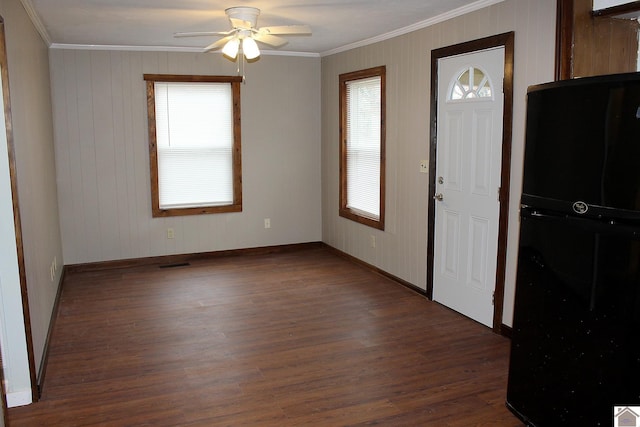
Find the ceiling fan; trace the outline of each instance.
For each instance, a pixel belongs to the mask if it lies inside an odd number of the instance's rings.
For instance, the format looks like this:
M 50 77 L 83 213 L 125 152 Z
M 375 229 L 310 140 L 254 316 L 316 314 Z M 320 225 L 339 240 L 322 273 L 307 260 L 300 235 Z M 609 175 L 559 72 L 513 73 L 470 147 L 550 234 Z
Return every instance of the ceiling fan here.
M 257 42 L 278 48 L 286 44 L 287 40 L 279 35 L 311 35 L 311 28 L 307 25 L 276 26 L 257 28 L 257 19 L 261 10 L 253 7 L 232 7 L 226 9 L 225 12 L 231 23 L 232 29 L 228 31 L 179 32 L 174 34 L 174 37 L 223 36 L 224 37 L 203 48 L 205 52 L 221 48 L 224 55 L 232 59 L 236 59 L 240 46 L 244 56 L 248 61 L 257 58 L 260 54 Z

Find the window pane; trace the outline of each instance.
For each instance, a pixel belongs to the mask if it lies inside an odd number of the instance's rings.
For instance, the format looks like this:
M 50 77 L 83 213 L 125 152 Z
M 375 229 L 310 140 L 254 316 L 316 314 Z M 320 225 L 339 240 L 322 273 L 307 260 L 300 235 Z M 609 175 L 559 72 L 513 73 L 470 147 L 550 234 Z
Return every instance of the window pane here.
M 380 66 L 339 75 L 340 88 L 340 204 L 339 215 L 368 226 L 383 230 L 385 225 L 385 203 L 384 199 L 385 173 L 385 80 L 386 70 L 385 66 Z
M 380 150 L 381 114 L 381 77 L 374 77 L 346 82 L 347 92 L 347 208 L 362 211 L 376 218 L 380 216 L 380 165 L 381 161 Z
M 186 149 L 158 150 L 159 195 L 160 209 L 166 209 L 181 207 L 214 206 L 231 204 L 233 200 L 232 148 L 206 148 L 196 150 Z
M 232 168 L 233 128 L 233 114 L 231 85 L 227 83 L 171 83 L 155 82 L 156 115 L 156 134 L 158 166 L 158 182 L 159 204 L 161 209 L 166 209 L 186 207 L 228 205 L 233 203 L 233 172 Z
M 452 84 L 449 96 L 449 100 L 462 100 L 480 98 L 492 98 L 492 89 L 488 78 L 480 68 L 470 67 L 469 68 L 460 73 L 457 78 Z

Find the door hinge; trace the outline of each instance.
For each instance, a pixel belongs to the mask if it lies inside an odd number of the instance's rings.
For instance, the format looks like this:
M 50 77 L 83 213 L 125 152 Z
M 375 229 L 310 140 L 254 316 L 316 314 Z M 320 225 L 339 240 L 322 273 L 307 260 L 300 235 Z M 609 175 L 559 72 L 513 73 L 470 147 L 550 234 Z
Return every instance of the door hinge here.
M 497 199 L 500 203 L 501 198 L 500 200 L 501 191 L 501 187 L 498 187 L 497 192 Z
M 492 297 L 492 305 L 495 306 L 495 292 L 493 292 Z

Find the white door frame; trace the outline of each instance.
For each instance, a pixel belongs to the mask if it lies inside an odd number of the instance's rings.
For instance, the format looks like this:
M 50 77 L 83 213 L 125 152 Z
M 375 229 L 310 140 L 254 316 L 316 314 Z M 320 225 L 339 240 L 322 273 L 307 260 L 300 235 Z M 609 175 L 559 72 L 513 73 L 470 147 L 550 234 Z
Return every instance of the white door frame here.
M 6 339 L 0 345 L 6 358 L 0 362 L 3 380 L 0 389 L 0 397 L 3 408 L 28 404 L 38 400 L 39 393 L 36 375 L 28 296 L 21 221 L 18 196 L 17 178 L 9 88 L 9 80 L 4 18 L 0 15 L 0 83 L 2 87 L 0 98 L 4 123 L 1 127 L 6 136 L 0 155 L 7 156 L 9 172 L 9 182 L 3 182 L 1 191 L 11 195 L 11 207 L 2 206 L 1 216 L 14 218 L 11 225 L 14 233 L 6 232 L 12 240 L 5 242 L 11 245 L 12 254 L 9 268 L 12 272 L 10 282 L 4 276 L 0 288 L 0 304 L 0 327 L 4 327 L 2 334 Z
M 434 247 L 435 243 L 435 214 L 436 174 L 438 83 L 438 59 L 464 54 L 497 47 L 504 47 L 505 51 L 503 95 L 504 99 L 501 180 L 499 196 L 500 205 L 497 258 L 496 279 L 494 303 L 493 330 L 497 333 L 504 333 L 502 322 L 506 261 L 506 250 L 507 238 L 512 134 L 513 98 L 514 31 L 433 50 L 431 54 L 431 80 L 430 125 L 429 172 L 427 264 L 427 296 L 433 300 Z

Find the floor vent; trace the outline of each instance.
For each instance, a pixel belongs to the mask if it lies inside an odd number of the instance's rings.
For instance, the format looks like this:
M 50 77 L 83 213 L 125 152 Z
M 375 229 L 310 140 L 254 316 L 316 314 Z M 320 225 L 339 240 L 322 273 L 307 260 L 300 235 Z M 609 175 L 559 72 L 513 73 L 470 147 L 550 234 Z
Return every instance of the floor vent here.
M 159 268 L 172 268 L 179 267 L 190 266 L 190 263 L 186 262 L 182 263 L 178 263 L 172 264 L 160 265 Z

